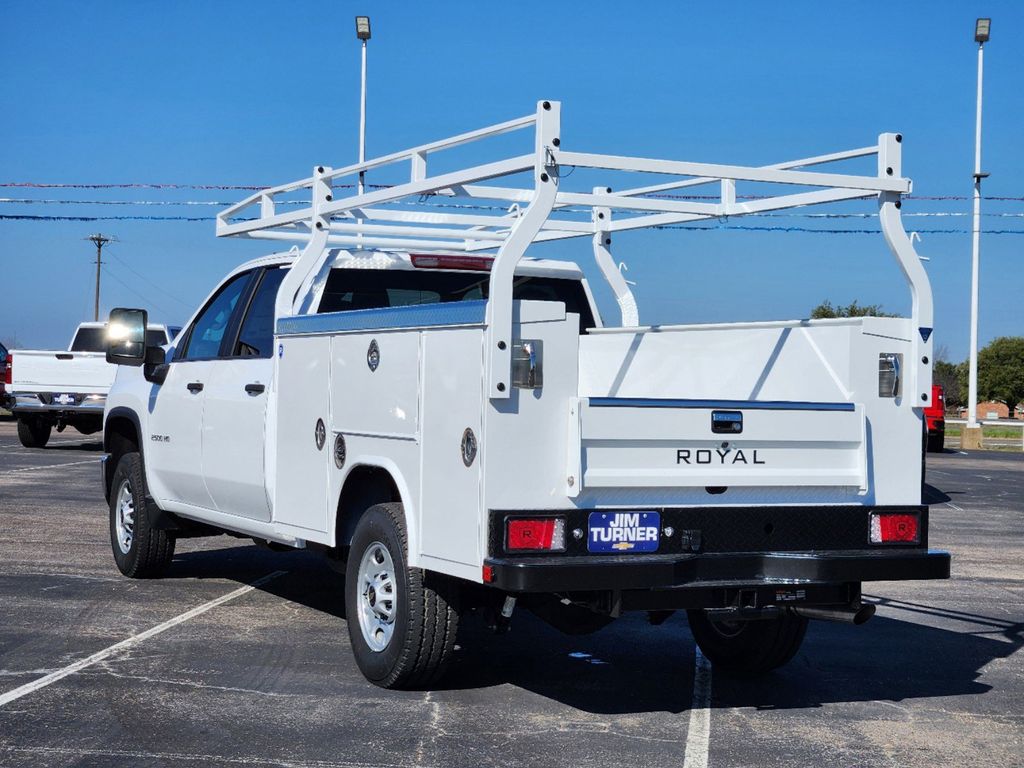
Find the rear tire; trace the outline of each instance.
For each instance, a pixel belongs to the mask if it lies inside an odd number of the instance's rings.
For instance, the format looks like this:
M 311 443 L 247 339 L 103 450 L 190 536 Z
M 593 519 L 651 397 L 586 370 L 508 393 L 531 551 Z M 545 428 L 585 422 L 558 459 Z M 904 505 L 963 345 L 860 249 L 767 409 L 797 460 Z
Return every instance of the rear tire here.
M 720 622 L 711 620 L 706 612 L 701 610 L 688 610 L 688 618 L 692 634 L 704 655 L 709 659 L 715 669 L 737 676 L 754 676 L 765 673 L 782 666 L 792 659 L 799 649 L 805 636 L 808 619 L 790 614 L 784 614 L 778 619 Z
M 928 434 L 927 445 L 927 450 L 930 452 L 944 452 L 944 429 Z
M 428 687 L 439 680 L 453 653 L 459 618 L 457 585 L 446 578 L 407 566 L 408 539 L 405 528 L 403 507 L 400 502 L 372 505 L 360 518 L 353 536 L 346 569 L 345 600 L 348 629 L 354 656 L 359 669 L 370 682 L 385 688 L 411 689 Z
M 111 486 L 109 519 L 111 544 L 115 561 L 121 573 L 129 578 L 155 578 L 163 575 L 171 563 L 175 547 L 175 540 L 164 530 L 154 528 L 151 512 L 146 500 L 147 495 L 141 454 L 131 451 L 122 456 L 115 470 Z
M 21 443 L 24 447 L 31 448 L 41 448 L 45 447 L 51 433 L 52 426 L 50 423 L 37 418 L 19 418 L 17 424 L 18 436 Z

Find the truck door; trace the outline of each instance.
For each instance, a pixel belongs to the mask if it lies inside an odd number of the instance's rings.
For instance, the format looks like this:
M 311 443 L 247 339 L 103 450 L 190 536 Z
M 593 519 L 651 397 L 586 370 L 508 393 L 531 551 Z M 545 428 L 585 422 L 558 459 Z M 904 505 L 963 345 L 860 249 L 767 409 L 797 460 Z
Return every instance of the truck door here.
M 284 267 L 261 270 L 239 323 L 236 337 L 224 348 L 225 354 L 213 364 L 209 383 L 205 389 L 202 464 L 206 485 L 218 512 L 269 522 L 271 509 L 266 489 L 265 455 L 267 403 L 270 396 L 273 371 L 274 307 L 277 291 L 287 271 Z
M 214 504 L 202 476 L 202 427 L 206 388 L 211 383 L 213 370 L 236 309 L 246 292 L 252 276 L 251 271 L 231 277 L 212 297 L 185 334 L 175 353 L 163 385 L 154 388 L 150 403 L 149 434 L 145 447 L 145 458 L 154 496 L 180 502 L 205 509 L 214 509 Z

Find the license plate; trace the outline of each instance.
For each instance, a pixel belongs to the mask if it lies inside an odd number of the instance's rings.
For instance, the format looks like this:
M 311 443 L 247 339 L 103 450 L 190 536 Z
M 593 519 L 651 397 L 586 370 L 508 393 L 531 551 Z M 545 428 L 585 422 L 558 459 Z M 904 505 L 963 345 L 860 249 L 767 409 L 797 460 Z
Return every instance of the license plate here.
M 657 551 L 660 533 L 660 513 L 651 511 L 639 512 L 590 512 L 588 523 L 588 551 L 610 553 L 647 552 Z
M 75 396 L 70 394 L 62 393 L 52 397 L 52 402 L 62 405 L 70 405 L 76 402 Z

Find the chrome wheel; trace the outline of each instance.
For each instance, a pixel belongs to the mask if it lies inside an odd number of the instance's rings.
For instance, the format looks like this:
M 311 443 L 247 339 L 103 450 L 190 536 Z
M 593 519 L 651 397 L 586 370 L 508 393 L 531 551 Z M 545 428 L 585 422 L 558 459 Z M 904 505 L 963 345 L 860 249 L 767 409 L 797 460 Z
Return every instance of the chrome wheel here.
M 115 510 L 115 534 L 118 546 L 122 553 L 127 555 L 130 551 L 134 536 L 135 516 L 134 501 L 130 482 L 126 479 L 121 485 L 118 491 Z
M 371 650 L 375 652 L 383 652 L 387 647 L 393 634 L 396 611 L 397 593 L 395 569 L 392 558 L 384 544 L 375 541 L 368 546 L 361 560 L 358 575 L 358 618 L 363 637 Z

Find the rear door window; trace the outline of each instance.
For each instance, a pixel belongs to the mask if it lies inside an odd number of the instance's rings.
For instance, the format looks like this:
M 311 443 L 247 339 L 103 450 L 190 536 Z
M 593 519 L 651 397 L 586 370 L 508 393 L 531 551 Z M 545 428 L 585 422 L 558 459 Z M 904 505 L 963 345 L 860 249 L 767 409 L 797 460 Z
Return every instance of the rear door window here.
M 274 329 L 274 320 L 275 304 L 279 286 L 287 273 L 287 269 L 277 268 L 264 271 L 241 326 L 238 340 L 231 356 L 268 358 L 272 356 Z
M 489 272 L 455 272 L 420 270 L 374 270 L 334 268 L 328 278 L 318 309 L 320 313 L 488 299 Z M 565 304 L 567 312 L 579 314 L 581 334 L 596 324 L 581 281 L 572 279 L 532 276 L 518 276 L 513 281 L 513 299 L 526 300 L 559 301 Z

